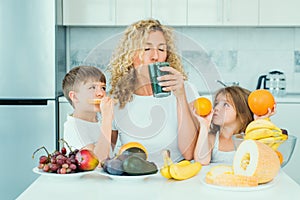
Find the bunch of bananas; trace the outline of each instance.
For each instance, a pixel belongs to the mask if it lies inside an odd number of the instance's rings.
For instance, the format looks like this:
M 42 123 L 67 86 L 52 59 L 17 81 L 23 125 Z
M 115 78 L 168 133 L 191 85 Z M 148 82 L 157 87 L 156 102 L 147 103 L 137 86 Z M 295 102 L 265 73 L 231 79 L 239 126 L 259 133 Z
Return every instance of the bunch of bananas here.
M 286 140 L 288 136 L 285 134 L 283 134 L 281 129 L 271 122 L 269 118 L 264 118 L 266 119 L 259 119 L 255 120 L 248 124 L 248 125 L 245 131 L 245 135 L 244 139 L 248 139 L 257 140 L 271 147 L 271 148 L 275 150 Z
M 160 170 L 161 175 L 167 179 L 184 180 L 188 179 L 198 174 L 199 171 L 201 170 L 202 166 L 199 162 L 191 162 L 187 160 L 183 160 L 183 161 L 177 163 L 173 163 L 170 157 L 170 151 L 168 150 L 164 150 L 163 153 L 164 161 L 164 165 Z

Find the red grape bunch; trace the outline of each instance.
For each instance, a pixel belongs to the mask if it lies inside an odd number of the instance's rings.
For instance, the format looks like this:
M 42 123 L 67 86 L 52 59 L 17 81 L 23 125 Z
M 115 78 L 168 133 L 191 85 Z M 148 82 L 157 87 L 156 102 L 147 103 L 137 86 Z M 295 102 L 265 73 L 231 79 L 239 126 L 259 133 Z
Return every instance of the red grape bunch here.
M 80 150 L 76 149 L 73 152 L 67 143 L 63 140 L 60 140 L 67 144 L 68 147 L 70 151 L 67 155 L 67 149 L 64 147 L 62 147 L 61 151 L 55 151 L 54 153 L 50 154 L 47 149 L 43 146 L 38 149 L 33 153 L 32 158 L 34 158 L 35 153 L 42 149 L 46 151 L 47 155 L 42 155 L 41 157 L 40 155 L 38 168 L 44 171 L 45 172 L 61 174 L 66 174 L 79 172 L 80 170 L 78 166 L 78 162 L 76 159 L 76 153 Z

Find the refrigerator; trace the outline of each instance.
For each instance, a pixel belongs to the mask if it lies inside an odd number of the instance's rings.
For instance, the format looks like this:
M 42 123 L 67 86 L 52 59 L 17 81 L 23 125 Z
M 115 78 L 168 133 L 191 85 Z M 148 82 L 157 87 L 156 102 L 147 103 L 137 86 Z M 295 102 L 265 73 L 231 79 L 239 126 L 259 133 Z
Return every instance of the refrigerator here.
M 32 153 L 38 148 L 44 146 L 52 153 L 58 146 L 57 142 L 58 134 L 57 122 L 59 87 L 58 82 L 62 80 L 59 76 L 63 70 L 58 68 L 64 65 L 63 59 L 65 54 L 58 55 L 58 52 L 63 52 L 63 41 L 63 29 L 56 24 L 56 11 L 57 1 L 53 0 L 0 0 L 0 7 L 0 114 L 0 148 L 1 158 L 0 171 L 1 175 L 0 182 L 0 197 L 5 200 L 16 199 L 39 175 L 32 173 L 32 169 L 38 165 L 38 159 L 40 155 L 45 154 L 45 152 L 39 152 L 33 160 Z

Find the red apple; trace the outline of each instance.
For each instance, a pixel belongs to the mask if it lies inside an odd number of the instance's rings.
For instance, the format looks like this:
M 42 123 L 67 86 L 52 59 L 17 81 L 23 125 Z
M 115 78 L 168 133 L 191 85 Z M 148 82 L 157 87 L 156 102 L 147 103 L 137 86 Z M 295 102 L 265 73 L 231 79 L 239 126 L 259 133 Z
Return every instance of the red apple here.
M 78 162 L 79 169 L 85 171 L 89 171 L 93 170 L 98 166 L 99 162 L 99 161 L 96 155 L 91 151 L 87 149 L 82 149 L 81 151 L 80 149 L 76 155 L 76 159 Z

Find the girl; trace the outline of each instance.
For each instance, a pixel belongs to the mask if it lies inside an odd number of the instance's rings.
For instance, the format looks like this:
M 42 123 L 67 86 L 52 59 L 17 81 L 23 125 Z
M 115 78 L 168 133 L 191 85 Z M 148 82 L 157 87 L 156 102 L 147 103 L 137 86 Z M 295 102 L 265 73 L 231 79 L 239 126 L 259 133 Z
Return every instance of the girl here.
M 194 159 L 204 165 L 211 163 L 226 163 L 231 164 L 233 160 L 235 152 L 232 136 L 235 134 L 244 132 L 248 124 L 254 119 L 253 114 L 248 106 L 247 100 L 250 93 L 250 91 L 246 89 L 242 88 L 238 86 L 233 86 L 227 87 L 221 89 L 216 93 L 214 102 L 213 111 L 209 115 L 204 118 L 199 116 L 196 116 L 200 123 L 200 131 L 197 142 L 194 154 Z

